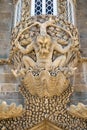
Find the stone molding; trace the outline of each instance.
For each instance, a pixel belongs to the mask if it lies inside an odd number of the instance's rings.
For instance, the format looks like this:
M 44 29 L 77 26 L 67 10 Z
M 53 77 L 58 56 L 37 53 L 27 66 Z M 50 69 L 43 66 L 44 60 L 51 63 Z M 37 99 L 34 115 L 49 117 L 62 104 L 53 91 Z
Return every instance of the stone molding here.
M 60 128 L 56 126 L 52 123 L 46 120 L 44 121 L 43 121 L 34 127 L 29 130 L 63 130 L 61 129 Z

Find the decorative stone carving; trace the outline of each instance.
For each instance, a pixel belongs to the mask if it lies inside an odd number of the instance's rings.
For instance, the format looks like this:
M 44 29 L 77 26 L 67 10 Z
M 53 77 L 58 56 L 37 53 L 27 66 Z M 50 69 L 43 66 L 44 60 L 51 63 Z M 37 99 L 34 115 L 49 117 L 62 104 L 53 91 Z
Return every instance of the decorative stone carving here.
M 9 59 L 0 59 L 0 65 L 7 64 L 11 64 Z
M 51 73 L 46 70 L 41 70 L 43 71 L 37 70 L 33 71 L 32 71 L 26 75 L 23 81 L 24 86 L 29 90 L 31 94 L 41 96 L 39 97 L 49 96 L 47 97 L 55 95 L 59 95 L 66 89 L 69 84 L 69 82 L 64 74 L 59 69 L 59 73 L 58 70 L 53 72 L 51 72 Z
M 42 122 L 33 128 L 29 129 L 32 130 L 63 130 L 61 129 L 60 128 L 56 126 L 52 123 L 46 120 Z
M 30 13 L 29 8 L 30 10 L 31 0 L 22 0 L 23 3 L 22 8 L 23 6 L 22 15 L 22 20 L 14 29 L 12 33 L 12 48 L 9 60 L 10 62 L 11 63 L 13 63 L 14 67 L 12 71 L 13 72 L 15 76 L 19 76 L 22 82 L 21 83 L 19 88 L 25 99 L 25 103 L 24 105 L 25 109 L 25 113 L 23 113 L 20 117 L 19 114 L 15 117 L 13 119 L 13 115 L 16 115 L 15 112 L 14 114 L 8 117 L 7 115 L 5 116 L 9 118 L 5 118 L 3 117 L 0 121 L 0 129 L 17 130 L 30 130 L 38 129 L 38 127 L 42 130 L 47 130 L 51 129 L 54 130 L 60 130 L 60 128 L 64 130 L 82 130 L 82 129 L 86 130 L 87 128 L 87 119 L 83 119 L 78 116 L 73 116 L 68 112 L 66 107 L 69 101 L 69 98 L 72 93 L 72 87 L 69 82 L 70 74 L 71 76 L 76 68 L 76 64 L 78 60 L 79 54 L 79 49 L 78 32 L 76 28 L 71 24 L 64 20 L 66 17 L 65 13 L 66 14 L 65 10 L 66 0 L 59 0 L 58 5 L 58 17 L 53 16 L 52 15 L 50 21 L 49 19 L 50 15 L 46 16 L 37 16 L 31 17 L 29 18 Z M 5 61 L 1 60 L 0 59 L 0 64 L 8 63 L 10 63 Z M 49 120 L 47 122 L 43 122 L 43 127 L 41 123 L 41 122 L 45 120 Z M 10 108 L 8 105 L 5 109 Z M 8 113 L 5 114 L 10 114 L 8 110 Z M 44 125 L 46 125 L 45 129 Z
M 4 127 L 0 130 L 6 130 L 6 127 L 2 126 Z
M 61 27 L 56 25 L 55 20 L 54 20 L 51 18 L 49 18 L 49 20 L 42 23 L 37 21 L 33 24 L 32 24 L 19 33 L 16 39 L 12 44 L 13 45 L 13 49 L 12 54 L 13 52 L 14 65 L 15 71 L 14 69 L 12 70 L 13 74 L 17 77 L 17 76 L 22 77 L 22 82 L 27 89 L 31 92 L 31 94 L 37 95 L 41 97 L 46 96 L 60 95 L 69 85 L 69 78 L 73 73 L 75 69 L 74 67 L 76 66 L 77 58 L 79 47 L 78 41 L 77 41 L 74 33 L 74 37 L 73 37 L 70 32 L 65 29 Z M 56 34 L 57 36 L 55 40 L 49 33 L 48 34 L 50 28 L 53 33 L 55 29 L 56 30 Z M 33 35 L 33 32 L 36 31 L 37 29 L 37 33 Z M 25 36 L 26 40 L 24 40 L 24 38 Z
M 23 110 L 22 105 L 19 105 L 17 108 L 16 104 L 12 103 L 11 105 L 7 105 L 6 102 L 2 102 L 2 104 L 0 104 L 0 120 L 3 119 L 12 118 L 20 116 L 23 114 Z
M 69 109 L 68 107 L 68 110 L 70 113 L 71 114 L 78 117 L 82 118 L 87 119 L 87 105 L 81 104 L 83 103 L 78 103 L 77 107 L 76 105 L 71 105 Z

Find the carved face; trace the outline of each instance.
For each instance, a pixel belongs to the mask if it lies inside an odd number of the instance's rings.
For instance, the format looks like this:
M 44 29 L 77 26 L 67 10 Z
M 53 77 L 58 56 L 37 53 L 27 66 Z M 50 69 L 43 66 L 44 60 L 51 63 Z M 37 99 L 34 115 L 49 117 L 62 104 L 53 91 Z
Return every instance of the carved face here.
M 39 48 L 40 53 L 44 54 L 49 53 L 51 45 L 51 40 L 50 36 L 46 35 L 47 36 L 38 36 L 37 39 L 37 44 Z

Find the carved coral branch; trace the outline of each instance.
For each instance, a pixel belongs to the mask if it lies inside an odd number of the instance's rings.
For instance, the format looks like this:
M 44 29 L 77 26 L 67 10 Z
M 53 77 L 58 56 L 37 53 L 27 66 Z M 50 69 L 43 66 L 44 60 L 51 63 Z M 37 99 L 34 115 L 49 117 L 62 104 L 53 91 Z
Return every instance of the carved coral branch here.
M 10 104 L 12 105 L 7 105 L 7 103 L 3 101 L 1 105 L 0 106 L 0 119 L 14 118 L 15 117 L 19 116 L 23 113 L 23 109 L 22 105 L 20 105 L 17 107 L 15 103 Z
M 10 64 L 10 60 L 8 59 L 0 59 L 0 65 L 6 64 Z
M 81 104 L 83 103 L 78 103 L 78 105 L 77 106 L 73 105 L 70 106 L 70 108 L 68 108 L 68 110 L 70 113 L 71 114 L 81 118 L 87 119 L 87 105 Z

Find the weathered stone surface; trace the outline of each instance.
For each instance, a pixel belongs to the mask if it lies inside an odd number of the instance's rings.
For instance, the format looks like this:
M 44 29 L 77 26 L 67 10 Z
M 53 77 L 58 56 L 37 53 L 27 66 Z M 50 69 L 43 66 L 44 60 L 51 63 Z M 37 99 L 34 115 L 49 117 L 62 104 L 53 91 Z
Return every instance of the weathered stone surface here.
M 13 10 L 12 5 L 13 7 L 12 2 L 11 0 L 6 0 L 8 1 L 2 0 L 4 1 L 1 0 L 0 3 L 0 58 L 7 58 L 9 55 L 10 45 L 11 31 L 12 24 Z
M 22 95 L 20 94 L 19 89 L 19 85 L 18 87 L 19 83 L 19 79 L 16 79 L 13 75 L 11 71 L 11 69 L 12 65 L 0 65 L 0 103 L 2 101 L 6 101 L 8 105 L 9 104 L 10 105 L 12 103 L 16 103 L 16 105 L 23 104 L 24 104 L 24 100 Z
M 0 83 L 0 92 L 18 92 L 18 85 L 14 83 Z
M 87 48 L 86 44 L 87 42 L 87 38 L 86 40 L 87 36 L 87 7 L 86 9 L 87 1 L 85 0 L 77 0 L 77 25 L 79 30 L 80 38 L 80 43 L 82 48 L 81 48 L 83 52 L 82 55 L 83 56 L 87 57 L 87 52 L 86 49 L 87 51 L 86 47 Z
M 87 37 L 85 38 L 80 38 L 81 50 L 83 54 L 83 48 L 86 48 L 87 50 Z M 87 31 L 87 28 L 86 29 Z
M 73 93 L 71 98 L 70 99 L 71 103 L 70 101 L 70 104 L 74 104 L 77 105 L 79 101 L 80 102 L 86 105 L 87 105 L 87 92 L 77 92 L 79 91 Z
M 4 99 L 2 100 L 7 99 L 22 99 L 22 95 L 18 92 L 17 91 L 15 92 L 11 93 L 13 92 L 1 92 L 0 95 L 0 99 Z

